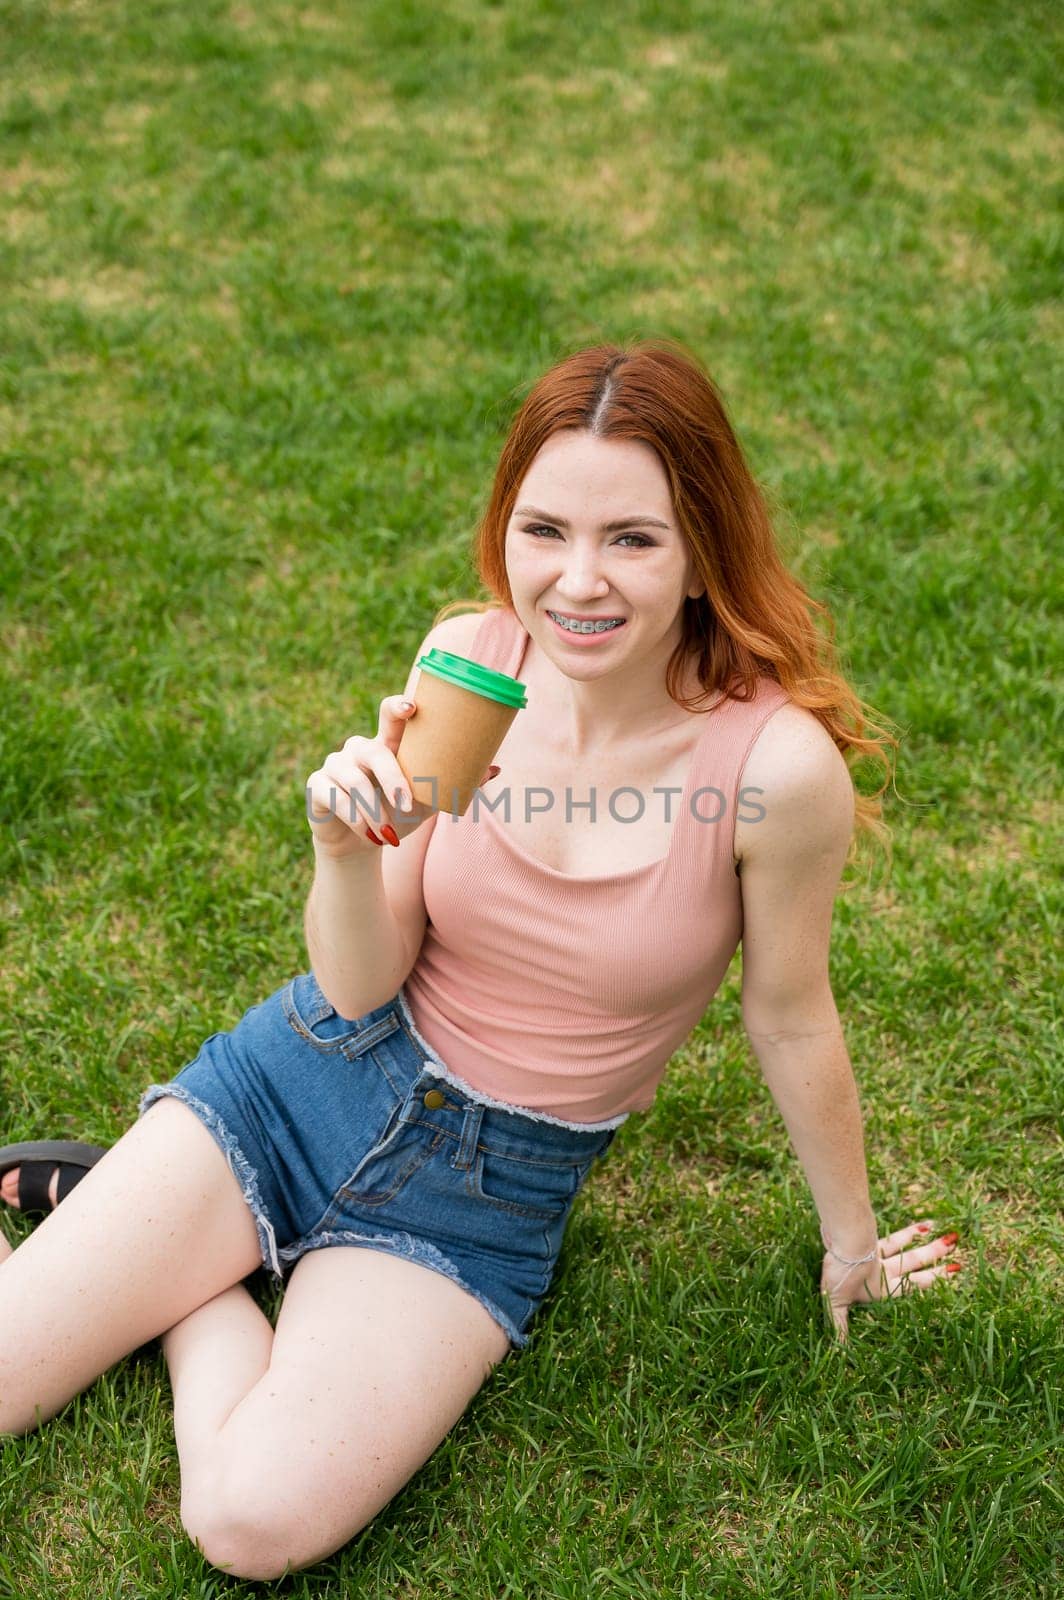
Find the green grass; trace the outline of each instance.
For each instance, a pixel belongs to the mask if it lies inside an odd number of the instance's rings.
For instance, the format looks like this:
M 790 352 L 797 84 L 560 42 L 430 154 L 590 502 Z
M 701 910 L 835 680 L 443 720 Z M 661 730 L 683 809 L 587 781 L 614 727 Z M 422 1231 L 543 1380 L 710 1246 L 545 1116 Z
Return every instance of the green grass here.
M 430 1462 L 355 1542 L 277 1589 L 288 1595 L 578 1600 L 586 1596 L 1049 1597 L 1064 1585 L 1064 1504 L 1059 1477 L 1061 1162 L 1059 693 L 1061 304 L 1059 14 L 1037 0 L 616 0 L 606 10 L 550 0 L 276 4 L 9 0 L 0 13 L 0 365 L 3 957 L 0 985 L 0 1135 L 117 1138 L 142 1091 L 305 964 L 300 915 L 311 876 L 302 782 L 339 738 L 370 726 L 441 603 L 474 592 L 469 537 L 512 412 L 529 381 L 576 343 L 667 334 L 706 360 L 774 507 L 787 560 L 836 615 L 845 667 L 862 696 L 901 727 L 893 875 L 855 878 L 836 908 L 832 981 L 866 1108 L 873 1196 L 885 1225 L 928 1212 L 960 1230 L 965 1270 L 949 1289 L 858 1316 L 845 1352 L 828 1336 L 815 1292 L 816 1218 L 740 1026 L 739 961 L 646 1115 L 631 1120 L 579 1200 L 532 1350 L 498 1370 Z M 181 1532 L 168 1381 L 155 1345 L 106 1376 L 38 1435 L 0 1448 L 0 1594 L 155 1599 L 253 1592 L 204 1565 Z

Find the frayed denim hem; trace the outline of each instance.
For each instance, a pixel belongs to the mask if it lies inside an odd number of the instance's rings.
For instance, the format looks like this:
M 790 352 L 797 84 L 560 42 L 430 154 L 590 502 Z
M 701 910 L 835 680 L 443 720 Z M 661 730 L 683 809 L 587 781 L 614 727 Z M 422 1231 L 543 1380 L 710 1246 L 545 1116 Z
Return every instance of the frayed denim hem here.
M 475 1298 L 501 1327 L 519 1353 L 528 1346 L 529 1336 L 521 1333 L 512 1320 L 496 1303 L 467 1283 L 450 1260 L 432 1244 L 411 1234 L 398 1232 L 393 1235 L 364 1234 L 349 1230 L 326 1232 L 302 1239 L 282 1248 L 280 1255 L 287 1266 L 312 1249 L 336 1246 L 360 1246 L 398 1254 L 445 1276 Z
M 603 1121 L 589 1122 L 569 1121 L 549 1113 L 495 1099 L 469 1084 L 446 1065 L 417 1030 L 402 987 L 396 995 L 405 1023 L 411 1035 L 430 1062 L 434 1073 L 477 1102 L 495 1109 L 523 1116 L 531 1120 L 545 1122 L 577 1132 L 592 1132 L 618 1128 L 629 1118 L 629 1111 Z
M 243 1195 L 256 1223 L 264 1266 L 281 1279 L 282 1273 L 274 1229 L 267 1216 L 261 1198 L 256 1172 L 241 1150 L 220 1115 L 211 1107 L 176 1082 L 150 1086 L 141 1097 L 138 1109 L 138 1118 L 161 1097 L 173 1097 L 185 1104 L 206 1126 L 225 1155 L 231 1170 L 240 1184 Z

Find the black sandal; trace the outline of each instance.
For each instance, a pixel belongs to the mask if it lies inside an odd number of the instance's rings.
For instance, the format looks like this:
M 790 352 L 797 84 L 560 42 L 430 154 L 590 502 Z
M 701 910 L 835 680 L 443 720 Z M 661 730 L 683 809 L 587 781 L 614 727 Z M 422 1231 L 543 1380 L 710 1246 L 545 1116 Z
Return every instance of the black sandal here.
M 48 1215 L 54 1208 L 49 1197 L 49 1187 L 53 1173 L 58 1166 L 57 1204 L 64 1199 L 106 1152 L 106 1148 L 77 1141 L 29 1141 L 0 1148 L 0 1178 L 14 1168 L 19 1167 L 18 1203 L 20 1212 Z

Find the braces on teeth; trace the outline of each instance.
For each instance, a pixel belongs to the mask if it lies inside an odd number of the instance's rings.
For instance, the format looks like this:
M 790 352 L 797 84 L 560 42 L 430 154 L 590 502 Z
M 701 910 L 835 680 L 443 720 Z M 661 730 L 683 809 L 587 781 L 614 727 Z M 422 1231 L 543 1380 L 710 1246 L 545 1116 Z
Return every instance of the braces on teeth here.
M 621 625 L 621 619 L 609 619 L 598 622 L 575 622 L 569 621 L 554 613 L 550 613 L 553 619 L 561 626 L 568 631 L 576 631 L 585 633 L 608 631 Z

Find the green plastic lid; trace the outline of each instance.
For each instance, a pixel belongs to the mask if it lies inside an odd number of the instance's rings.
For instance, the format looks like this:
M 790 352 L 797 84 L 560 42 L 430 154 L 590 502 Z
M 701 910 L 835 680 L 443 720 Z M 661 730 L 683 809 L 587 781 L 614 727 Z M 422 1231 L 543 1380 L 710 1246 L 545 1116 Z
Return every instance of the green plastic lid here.
M 526 687 L 519 680 L 459 655 L 433 648 L 417 661 L 418 668 L 431 673 L 439 678 L 508 706 L 524 708 L 526 704 Z

